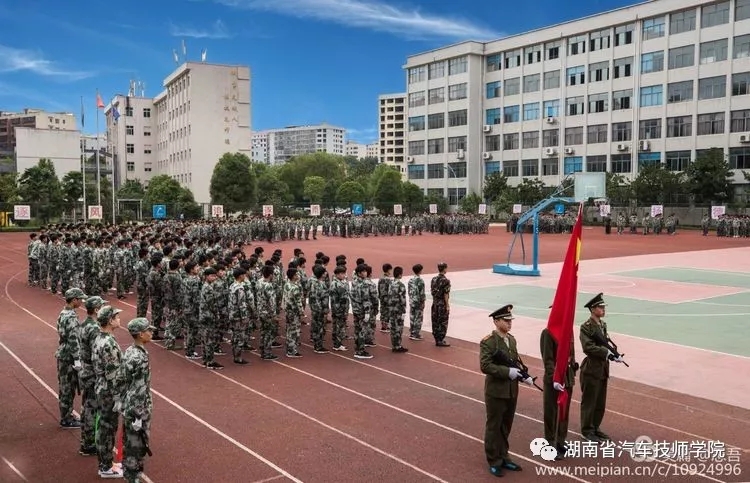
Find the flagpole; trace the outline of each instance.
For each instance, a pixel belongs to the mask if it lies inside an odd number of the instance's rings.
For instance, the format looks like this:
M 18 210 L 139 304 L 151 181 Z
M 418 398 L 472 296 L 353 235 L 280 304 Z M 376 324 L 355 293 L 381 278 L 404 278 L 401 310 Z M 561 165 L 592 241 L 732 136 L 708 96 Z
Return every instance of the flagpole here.
M 84 105 L 84 99 L 81 95 L 81 142 L 81 153 L 82 175 L 83 209 L 83 216 L 84 222 L 88 221 L 87 211 L 86 188 L 86 148 L 84 128 L 85 128 Z
M 116 167 L 115 158 L 115 152 L 110 153 L 112 158 L 112 211 L 113 220 L 112 218 L 112 224 L 116 224 L 116 208 L 115 177 L 115 171 Z M 119 127 L 114 117 L 114 111 L 112 111 L 113 123 L 113 129 L 115 129 L 116 142 L 115 145 L 119 146 Z
M 97 182 L 98 200 L 97 205 L 101 207 L 101 183 L 100 160 L 100 140 L 99 136 L 100 132 L 99 115 L 99 106 L 97 105 L 96 110 L 96 152 Z M 99 92 L 97 88 L 97 103 L 99 98 Z

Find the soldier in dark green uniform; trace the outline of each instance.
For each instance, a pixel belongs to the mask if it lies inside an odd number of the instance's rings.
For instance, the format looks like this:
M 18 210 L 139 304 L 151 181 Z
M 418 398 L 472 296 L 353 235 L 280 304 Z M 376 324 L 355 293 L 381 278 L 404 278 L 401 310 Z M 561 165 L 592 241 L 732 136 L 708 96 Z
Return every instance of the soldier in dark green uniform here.
M 575 360 L 575 346 L 571 338 L 569 356 L 567 369 L 565 373 L 563 384 L 553 381 L 557 356 L 557 343 L 546 327 L 541 333 L 540 342 L 541 356 L 545 371 L 544 376 L 544 388 L 543 397 L 545 438 L 549 445 L 556 448 L 558 459 L 564 457 L 566 450 L 566 440 L 568 428 L 569 411 L 575 379 L 575 374 L 578 369 L 578 364 Z M 558 392 L 564 390 L 568 392 L 567 407 L 565 411 L 567 416 L 564 420 L 558 421 L 558 406 L 557 402 Z
M 582 362 L 580 378 L 582 394 L 581 407 L 581 432 L 584 438 L 591 441 L 599 442 L 611 439 L 599 429 L 606 410 L 607 387 L 609 375 L 609 362 L 615 358 L 606 347 L 596 344 L 593 337 L 598 330 L 606 339 L 607 335 L 606 323 L 602 319 L 606 313 L 606 305 L 603 299 L 603 293 L 600 293 L 583 306 L 590 310 L 591 317 L 580 326 L 580 339 L 583 350 L 586 356 Z
M 518 354 L 515 337 L 510 335 L 513 305 L 506 305 L 489 315 L 494 320 L 495 330 L 480 341 L 480 369 L 486 375 L 485 382 L 486 425 L 484 441 L 486 457 L 492 474 L 501 477 L 504 469 L 520 472 L 521 468 L 509 458 L 509 436 L 514 418 L 518 395 L 518 383 L 521 378 L 520 371 L 516 368 L 498 364 L 495 360 L 495 354 L 499 351 L 505 354 L 510 360 L 522 363 Z M 533 385 L 533 379 L 529 377 L 521 382 Z

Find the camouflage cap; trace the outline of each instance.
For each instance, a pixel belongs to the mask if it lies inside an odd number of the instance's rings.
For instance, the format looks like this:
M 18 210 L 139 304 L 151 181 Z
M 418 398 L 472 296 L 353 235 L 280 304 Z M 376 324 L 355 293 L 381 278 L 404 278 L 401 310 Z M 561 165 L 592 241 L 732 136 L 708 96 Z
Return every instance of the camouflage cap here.
M 134 319 L 129 322 L 127 328 L 131 335 L 136 335 L 149 330 L 156 331 L 156 327 L 151 324 L 148 319 L 144 317 Z
M 79 288 L 70 288 L 65 292 L 64 296 L 66 300 L 79 299 L 83 300 L 87 298 L 87 295 Z
M 104 305 L 108 302 L 98 296 L 93 296 L 89 297 L 85 300 L 85 306 L 87 310 L 98 309 Z
M 105 305 L 98 310 L 97 316 L 97 320 L 100 325 L 105 325 L 111 321 L 114 316 L 123 311 L 113 307 L 109 305 Z

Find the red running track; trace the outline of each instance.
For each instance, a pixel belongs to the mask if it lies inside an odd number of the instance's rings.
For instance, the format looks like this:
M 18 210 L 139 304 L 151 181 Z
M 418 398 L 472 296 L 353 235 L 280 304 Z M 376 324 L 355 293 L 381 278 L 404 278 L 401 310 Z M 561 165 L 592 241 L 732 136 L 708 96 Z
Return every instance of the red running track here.
M 302 359 L 265 362 L 251 356 L 251 366 L 237 367 L 228 360 L 226 370 L 213 373 L 154 343 L 150 347 L 155 408 L 152 441 L 155 455 L 146 462 L 146 474 L 151 482 L 259 481 L 429 481 L 472 482 L 491 481 L 483 454 L 483 377 L 478 370 L 477 344 L 454 340 L 452 348 L 438 349 L 427 341 L 409 343 L 409 354 L 391 354 L 387 334 L 376 333 L 380 347 L 374 349 L 375 358 L 364 362 L 353 359 L 351 353 L 316 355 L 306 343 Z M 4 234 L 0 271 L 0 306 L 3 314 L 0 326 L 0 379 L 10 397 L 0 398 L 0 410 L 17 424 L 3 426 L 0 435 L 0 481 L 23 481 L 7 463 L 11 463 L 28 481 L 84 482 L 97 480 L 94 459 L 77 455 L 79 432 L 58 429 L 57 388 L 53 354 L 57 344 L 54 322 L 63 302 L 60 298 L 25 285 L 25 237 L 14 237 L 12 246 Z M 647 479 L 657 481 L 747 481 L 750 412 L 625 381 L 612 379 L 604 428 L 617 441 L 634 441 L 640 434 L 667 441 L 719 440 L 740 449 L 743 475 L 680 476 L 680 463 L 647 465 L 662 468 L 661 474 Z M 542 435 L 541 394 L 534 390 L 522 390 L 511 439 L 512 449 L 525 471 L 505 476 L 514 481 L 641 481 L 647 477 L 634 477 L 636 463 L 628 455 L 612 459 L 580 458 L 549 464 L 529 454 L 529 441 Z M 433 254 L 438 249 L 506 238 L 504 233 L 482 237 L 430 236 L 395 239 L 389 250 L 370 239 L 285 243 L 287 252 L 297 245 L 311 253 L 321 249 L 333 257 L 342 250 L 353 263 L 357 251 L 374 262 L 385 254 L 408 266 L 401 247 L 417 239 L 425 264 L 444 259 L 457 271 L 461 266 L 451 254 Z M 540 465 L 585 467 L 596 465 L 629 467 L 631 474 L 618 477 L 585 473 L 575 477 L 538 475 Z M 571 439 L 578 439 L 580 394 L 577 387 L 571 413 Z M 119 303 L 125 322 L 135 315 L 131 299 Z M 690 237 L 697 242 L 725 246 L 714 238 Z M 538 360 L 527 361 L 534 375 L 542 371 Z M 129 343 L 126 331 L 116 335 L 123 348 Z M 648 236 L 617 245 L 634 246 Z M 562 253 L 565 236 L 544 235 L 559 238 Z M 310 340 L 306 330 L 302 341 Z

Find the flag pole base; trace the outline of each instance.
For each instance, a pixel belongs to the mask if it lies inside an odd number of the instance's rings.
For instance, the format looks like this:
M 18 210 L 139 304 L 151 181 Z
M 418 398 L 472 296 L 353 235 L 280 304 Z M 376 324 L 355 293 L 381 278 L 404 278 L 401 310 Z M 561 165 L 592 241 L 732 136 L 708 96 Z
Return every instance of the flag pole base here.
M 493 264 L 493 273 L 499 274 L 521 276 L 531 276 L 538 277 L 541 275 L 540 270 L 532 265 L 503 264 L 502 264 Z

